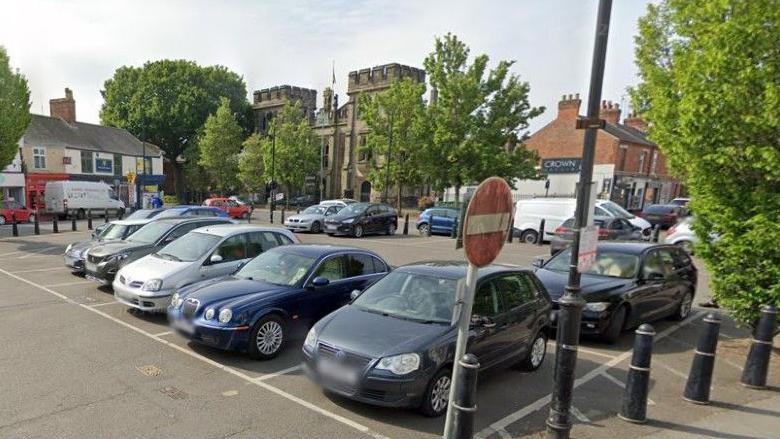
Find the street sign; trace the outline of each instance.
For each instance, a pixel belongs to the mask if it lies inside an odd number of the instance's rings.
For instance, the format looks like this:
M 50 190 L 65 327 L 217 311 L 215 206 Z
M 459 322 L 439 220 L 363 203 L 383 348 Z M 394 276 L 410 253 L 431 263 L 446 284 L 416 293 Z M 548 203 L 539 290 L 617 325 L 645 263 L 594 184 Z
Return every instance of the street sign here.
M 464 218 L 462 231 L 464 251 L 469 262 L 464 283 L 459 283 L 456 295 L 456 304 L 453 311 L 453 321 L 457 322 L 458 334 L 454 355 L 455 363 L 451 380 L 449 401 L 453 401 L 459 385 L 460 376 L 459 369 L 463 367 L 460 360 L 465 353 L 476 287 L 478 268 L 486 266 L 495 260 L 503 246 L 512 224 L 513 201 L 510 189 L 506 181 L 498 177 L 491 177 L 482 182 L 471 196 Z M 455 427 L 454 404 L 448 404 L 445 426 L 444 439 L 451 439 L 455 438 Z
M 464 251 L 469 262 L 478 267 L 482 267 L 491 263 L 497 257 L 505 242 L 512 224 L 513 202 L 510 188 L 504 179 L 497 177 L 491 177 L 480 184 L 475 191 L 468 206 L 464 220 L 463 235 Z
M 597 251 L 599 226 L 594 225 L 590 225 L 580 230 L 580 242 L 578 257 L 578 263 L 577 270 L 581 273 L 589 270 L 595 262 Z

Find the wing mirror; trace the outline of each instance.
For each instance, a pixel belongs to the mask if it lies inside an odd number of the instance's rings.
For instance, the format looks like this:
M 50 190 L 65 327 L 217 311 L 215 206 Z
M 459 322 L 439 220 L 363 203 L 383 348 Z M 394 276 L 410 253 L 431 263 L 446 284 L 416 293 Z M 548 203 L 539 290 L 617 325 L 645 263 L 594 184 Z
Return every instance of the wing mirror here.
M 319 288 L 324 287 L 328 285 L 330 281 L 327 278 L 319 276 L 317 277 L 316 277 L 312 280 L 311 285 L 316 288 Z
M 471 327 L 474 328 L 478 327 L 487 328 L 491 328 L 497 325 L 489 317 L 485 317 L 477 315 L 472 315 L 471 320 Z
M 531 265 L 536 268 L 540 268 L 544 265 L 545 261 L 544 257 L 536 257 L 532 260 Z
M 209 261 L 210 264 L 215 264 L 219 263 L 223 261 L 223 257 L 221 255 L 217 254 L 214 254 L 210 256 Z
M 648 281 L 660 281 L 665 279 L 665 275 L 663 273 L 657 272 L 651 272 L 645 275 L 645 280 Z
M 350 300 L 354 300 L 361 294 L 361 290 L 355 289 L 350 294 Z

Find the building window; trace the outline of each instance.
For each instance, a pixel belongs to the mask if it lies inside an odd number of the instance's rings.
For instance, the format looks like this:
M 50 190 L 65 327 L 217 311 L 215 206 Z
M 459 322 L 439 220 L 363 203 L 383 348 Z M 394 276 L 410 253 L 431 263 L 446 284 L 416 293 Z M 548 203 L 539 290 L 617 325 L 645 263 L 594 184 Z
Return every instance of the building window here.
M 658 155 L 658 151 L 654 149 L 651 162 L 651 168 L 650 173 L 652 174 L 656 174 Z
M 641 152 L 639 159 L 638 172 L 639 174 L 644 173 L 646 156 L 646 152 L 645 151 Z
M 93 151 L 81 151 L 81 172 L 85 174 L 90 174 L 94 172 Z
M 41 147 L 34 147 L 33 149 L 34 169 L 46 169 L 46 153 L 45 148 Z
M 120 154 L 114 154 L 113 167 L 114 165 L 114 175 L 117 176 L 121 177 L 122 175 L 122 155 Z

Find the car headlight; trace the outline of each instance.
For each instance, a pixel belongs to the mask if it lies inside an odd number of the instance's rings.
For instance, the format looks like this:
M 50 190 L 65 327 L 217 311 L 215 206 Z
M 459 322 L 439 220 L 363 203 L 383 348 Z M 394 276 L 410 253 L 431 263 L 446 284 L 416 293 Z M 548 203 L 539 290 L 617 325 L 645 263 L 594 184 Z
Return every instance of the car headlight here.
M 119 262 L 127 258 L 130 255 L 127 253 L 120 253 L 112 256 L 107 259 L 106 262 L 115 261 Z
M 353 223 L 355 219 L 354 218 L 350 218 L 350 219 L 343 220 L 342 223 L 349 224 Z
M 160 290 L 162 286 L 162 282 L 163 283 L 161 279 L 152 279 L 147 281 L 142 285 L 141 289 L 142 291 L 146 291 L 155 292 Z
M 229 308 L 225 308 L 220 311 L 218 317 L 219 322 L 224 324 L 230 322 L 230 321 L 232 317 L 232 312 Z
M 307 223 L 311 221 L 307 219 L 302 219 L 298 221 L 300 222 L 298 223 Z
M 598 312 L 602 312 L 606 310 L 610 305 L 610 303 L 608 302 L 592 302 L 590 303 L 586 303 L 585 308 L 585 310 L 589 311 Z
M 204 317 L 206 320 L 210 320 L 214 317 L 215 311 L 213 308 L 209 308 L 205 311 L 204 316 Z
M 388 357 L 382 358 L 377 365 L 376 368 L 382 370 L 387 370 L 397 375 L 404 375 L 412 372 L 418 369 L 420 364 L 420 358 L 418 354 L 414 353 L 409 353 Z
M 317 337 L 316 331 L 314 327 L 312 327 L 308 333 L 305 339 L 304 343 L 304 347 L 310 348 L 313 349 L 316 347 Z
M 72 250 L 73 244 L 70 244 L 66 247 L 65 252 L 66 253 L 70 252 L 71 248 Z
M 178 308 L 179 300 L 180 297 L 178 293 L 174 293 L 171 298 L 171 306 L 175 308 Z

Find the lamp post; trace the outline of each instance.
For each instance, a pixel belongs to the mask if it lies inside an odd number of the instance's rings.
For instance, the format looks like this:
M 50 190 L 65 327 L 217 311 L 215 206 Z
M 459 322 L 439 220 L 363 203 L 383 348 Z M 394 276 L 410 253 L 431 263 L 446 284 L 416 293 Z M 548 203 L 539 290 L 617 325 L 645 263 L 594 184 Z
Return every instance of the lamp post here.
M 385 170 L 385 179 L 384 198 L 384 202 L 387 203 L 389 202 L 389 192 L 390 170 L 390 165 L 391 155 L 393 143 L 393 116 L 391 112 L 388 117 L 389 121 L 388 132 L 388 148 L 386 156 Z
M 599 119 L 599 112 L 608 36 L 612 0 L 600 0 L 598 13 L 586 118 L 578 120 L 576 128 L 585 129 L 582 164 L 577 192 L 575 219 L 575 233 L 571 248 L 571 255 L 568 282 L 563 296 L 558 303 L 560 307 L 556 341 L 556 362 L 554 374 L 554 386 L 547 423 L 547 434 L 548 438 L 563 439 L 569 438 L 571 427 L 570 412 L 575 375 L 582 309 L 585 303 L 580 296 L 580 274 L 578 270 L 581 230 L 587 226 L 589 214 L 593 208 L 590 198 L 594 162 L 596 137 L 599 129 L 604 127 L 604 120 Z
M 273 124 L 272 131 L 272 152 L 271 175 L 271 221 L 273 221 L 273 214 L 275 206 L 276 180 L 275 182 L 275 145 L 276 123 Z

